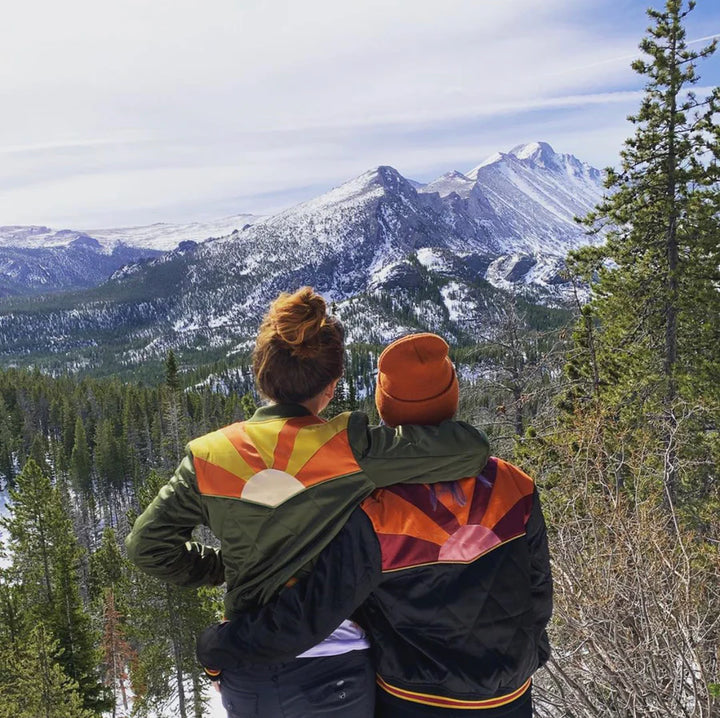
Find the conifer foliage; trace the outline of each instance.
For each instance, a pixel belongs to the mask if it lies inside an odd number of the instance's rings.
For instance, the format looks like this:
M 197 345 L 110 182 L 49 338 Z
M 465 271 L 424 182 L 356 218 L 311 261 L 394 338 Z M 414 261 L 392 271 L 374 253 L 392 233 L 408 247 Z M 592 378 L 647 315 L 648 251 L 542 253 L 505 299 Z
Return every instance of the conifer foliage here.
M 16 592 L 22 604 L 22 612 L 18 614 L 14 638 L 20 643 L 22 633 L 32 631 L 34 626 L 42 626 L 42 632 L 34 634 L 38 645 L 42 644 L 44 660 L 49 663 L 57 656 L 59 668 L 77 688 L 84 707 L 90 710 L 106 709 L 108 703 L 97 673 L 98 659 L 96 638 L 79 593 L 79 568 L 81 551 L 75 538 L 71 521 L 62 502 L 60 494 L 34 460 L 30 459 L 17 477 L 17 487 L 9 492 L 13 508 L 12 516 L 1 521 L 9 536 L 11 565 L 8 571 L 9 591 Z
M 528 432 L 518 448 L 518 461 L 539 479 L 548 522 L 556 590 L 552 637 L 556 653 L 535 683 L 538 715 L 542 718 L 571 715 L 575 718 L 714 718 L 720 710 L 720 579 L 720 485 L 718 481 L 720 402 L 720 142 L 718 88 L 699 98 L 692 90 L 699 80 L 695 65 L 715 51 L 715 42 L 695 52 L 687 47 L 684 25 L 695 3 L 667 0 L 664 10 L 649 10 L 652 23 L 640 46 L 644 54 L 632 67 L 645 78 L 645 94 L 637 113 L 629 118 L 636 132 L 626 141 L 619 170 L 608 170 L 608 196 L 587 221 L 593 231 L 603 227 L 608 239 L 603 247 L 582 249 L 572 255 L 568 266 L 591 283 L 592 300 L 581 309 L 565 371 L 556 424 L 551 430 Z
M 160 715 L 174 702 L 183 716 L 201 716 L 206 688 L 194 656 L 195 632 L 216 619 L 222 602 L 217 591 L 203 592 L 170 588 L 143 575 L 127 562 L 121 545 L 133 519 L 166 480 L 180 457 L 173 451 L 190 438 L 240 418 L 239 398 L 246 390 L 244 368 L 239 370 L 239 397 L 203 388 L 197 391 L 182 390 L 179 371 L 163 387 L 126 386 L 117 381 L 48 376 L 13 369 L 0 371 L 0 491 L 8 501 L 0 531 L 5 543 L 0 546 L 0 716 L 57 718 L 156 713 Z M 18 684 L 17 670 L 38 671 L 37 662 L 42 661 L 47 703 L 17 702 L 32 687 L 26 675 Z
M 607 197 L 587 222 L 594 229 L 609 228 L 604 247 L 580 249 L 571 260 L 574 267 L 590 278 L 594 272 L 593 297 L 577 330 L 578 347 L 586 350 L 575 364 L 575 379 L 583 375 L 592 381 L 580 395 L 598 397 L 617 408 L 618 417 L 633 422 L 652 420 L 669 455 L 662 473 L 668 500 L 675 502 L 684 490 L 702 498 L 706 487 L 701 476 L 681 476 L 684 439 L 703 425 L 716 425 L 720 394 L 716 356 L 720 338 L 720 136 L 717 120 L 720 109 L 720 88 L 701 98 L 692 90 L 699 80 L 695 65 L 716 50 L 715 42 L 696 52 L 688 48 L 683 21 L 695 5 L 681 0 L 668 0 L 664 11 L 648 10 L 652 23 L 640 46 L 644 54 L 632 67 L 646 79 L 645 94 L 638 112 L 628 119 L 637 127 L 634 135 L 625 142 L 620 170 L 608 170 Z M 712 447 L 703 441 L 704 454 L 712 453 Z

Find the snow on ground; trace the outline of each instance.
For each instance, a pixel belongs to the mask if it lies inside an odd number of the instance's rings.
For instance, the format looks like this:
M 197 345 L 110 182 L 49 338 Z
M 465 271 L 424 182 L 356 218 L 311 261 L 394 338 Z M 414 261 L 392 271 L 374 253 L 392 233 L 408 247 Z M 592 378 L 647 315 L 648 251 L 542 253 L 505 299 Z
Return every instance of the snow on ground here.
M 350 204 L 357 202 L 363 204 L 367 201 L 369 194 L 380 198 L 384 193 L 384 188 L 377 180 L 380 168 L 375 168 L 366 172 L 315 198 L 289 209 L 273 218 L 273 221 L 280 221 L 286 215 L 315 213 L 319 210 L 325 210 L 339 204 Z
M 210 700 L 205 713 L 206 718 L 227 718 L 227 713 L 222 704 L 220 693 L 213 689 L 211 689 L 210 696 Z
M 446 284 L 441 290 L 444 303 L 448 311 L 449 319 L 455 322 L 462 318 L 463 303 L 462 298 L 463 294 L 463 290 L 461 286 L 458 282 L 452 281 Z
M 227 713 L 222 704 L 220 693 L 209 684 L 205 693 L 208 700 L 203 714 L 205 718 L 227 718 Z M 177 698 L 175 697 L 156 710 L 148 712 L 148 718 L 175 718 L 180 715 Z M 116 718 L 131 718 L 133 709 L 133 696 L 128 687 L 128 708 L 124 709 L 119 693 L 117 697 Z M 191 684 L 186 683 L 186 696 L 188 700 L 187 711 L 188 715 L 194 715 L 191 705 Z M 111 713 L 105 713 L 103 718 L 110 718 Z
M 108 243 L 113 245 L 122 242 L 127 245 L 131 246 L 156 249 L 165 251 L 174 249 L 183 241 L 192 241 L 201 242 L 211 237 L 222 237 L 230 234 L 235 230 L 242 230 L 245 225 L 252 224 L 258 220 L 257 216 L 246 214 L 241 214 L 205 222 L 197 222 L 179 225 L 164 223 L 158 223 L 146 226 L 87 230 L 88 234 L 104 244 Z
M 393 263 L 380 267 L 371 273 L 369 283 L 370 286 L 376 287 L 381 285 L 387 281 L 393 274 L 397 268 L 406 263 L 401 260 L 401 261 Z
M 427 193 L 437 192 L 441 197 L 445 197 L 454 192 L 461 197 L 468 197 L 474 185 L 474 181 L 457 171 L 451 171 L 421 188 L 420 192 Z
M 442 251 L 437 248 L 428 247 L 417 250 L 416 256 L 420 264 L 429 270 L 439 272 L 445 272 L 451 269 L 446 257 L 444 256 Z

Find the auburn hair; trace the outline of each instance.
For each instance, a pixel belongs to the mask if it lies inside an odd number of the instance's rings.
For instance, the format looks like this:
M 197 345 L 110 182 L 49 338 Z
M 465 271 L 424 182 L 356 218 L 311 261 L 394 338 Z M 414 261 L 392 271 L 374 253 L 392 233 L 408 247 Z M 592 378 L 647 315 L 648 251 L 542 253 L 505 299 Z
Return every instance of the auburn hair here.
M 332 382 L 344 374 L 344 330 L 340 321 L 333 316 L 328 316 L 325 300 L 310 287 L 304 287 L 292 294 L 282 293 L 272 303 L 261 324 L 253 353 L 253 369 L 259 390 L 266 398 L 279 403 L 301 403 L 317 395 Z

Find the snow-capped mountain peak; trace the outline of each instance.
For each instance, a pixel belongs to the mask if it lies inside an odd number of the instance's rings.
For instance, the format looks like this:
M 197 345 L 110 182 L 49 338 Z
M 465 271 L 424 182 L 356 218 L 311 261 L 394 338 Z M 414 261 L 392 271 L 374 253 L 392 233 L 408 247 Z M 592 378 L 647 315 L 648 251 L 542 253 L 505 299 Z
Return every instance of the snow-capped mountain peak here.
M 552 171 L 573 176 L 587 176 L 595 182 L 601 182 L 601 173 L 596 169 L 572 155 L 557 153 L 548 142 L 540 141 L 535 141 L 514 146 L 509 152 L 495 152 L 473 168 L 465 175 L 471 179 L 476 180 L 480 171 L 486 167 L 501 164 L 519 163 L 531 168 Z
M 556 153 L 548 143 L 539 141 L 532 142 L 515 146 L 508 154 L 515 156 L 518 160 L 529 160 L 546 164 L 555 162 L 556 157 Z
M 467 196 L 472 188 L 474 181 L 459 171 L 454 170 L 444 174 L 444 175 L 422 187 L 422 191 L 426 193 L 437 192 L 442 197 L 448 196 L 451 192 L 455 192 L 460 196 Z

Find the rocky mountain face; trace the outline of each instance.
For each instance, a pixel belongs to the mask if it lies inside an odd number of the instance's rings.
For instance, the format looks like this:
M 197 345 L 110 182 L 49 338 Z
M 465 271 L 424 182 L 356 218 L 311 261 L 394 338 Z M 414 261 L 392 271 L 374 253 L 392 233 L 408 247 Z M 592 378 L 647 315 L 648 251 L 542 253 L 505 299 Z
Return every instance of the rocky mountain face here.
M 66 231 L 65 235 L 70 240 L 67 244 L 34 248 L 24 247 L 0 246 L 0 298 L 4 297 L 61 291 L 70 288 L 86 288 L 95 286 L 107 280 L 112 273 L 125 265 L 158 256 L 162 253 L 156 250 L 129 247 L 119 242 L 111 251 L 106 251 L 97 240 L 83 233 Z
M 0 357 L 43 356 L 45 361 L 59 361 L 61 354 L 85 365 L 101 362 L 110 350 L 120 362 L 129 365 L 163 355 L 168 348 L 207 353 L 249 349 L 260 317 L 275 294 L 309 283 L 325 295 L 346 322 L 352 342 L 384 342 L 408 330 L 438 330 L 462 343 L 491 332 L 510 290 L 521 293 L 529 303 L 550 306 L 562 304 L 568 290 L 559 273 L 567 250 L 589 241 L 573 218 L 590 210 L 602 196 L 601 173 L 569 155 L 556 154 L 546 143 L 534 143 L 496 154 L 468 173 L 452 172 L 424 186 L 410 181 L 392 167 L 380 166 L 315 199 L 271 217 L 261 218 L 226 236 L 199 244 L 188 243 L 160 257 L 118 270 L 110 281 L 90 291 L 6 305 L 0 319 Z M 26 332 L 33 325 L 33 338 Z

